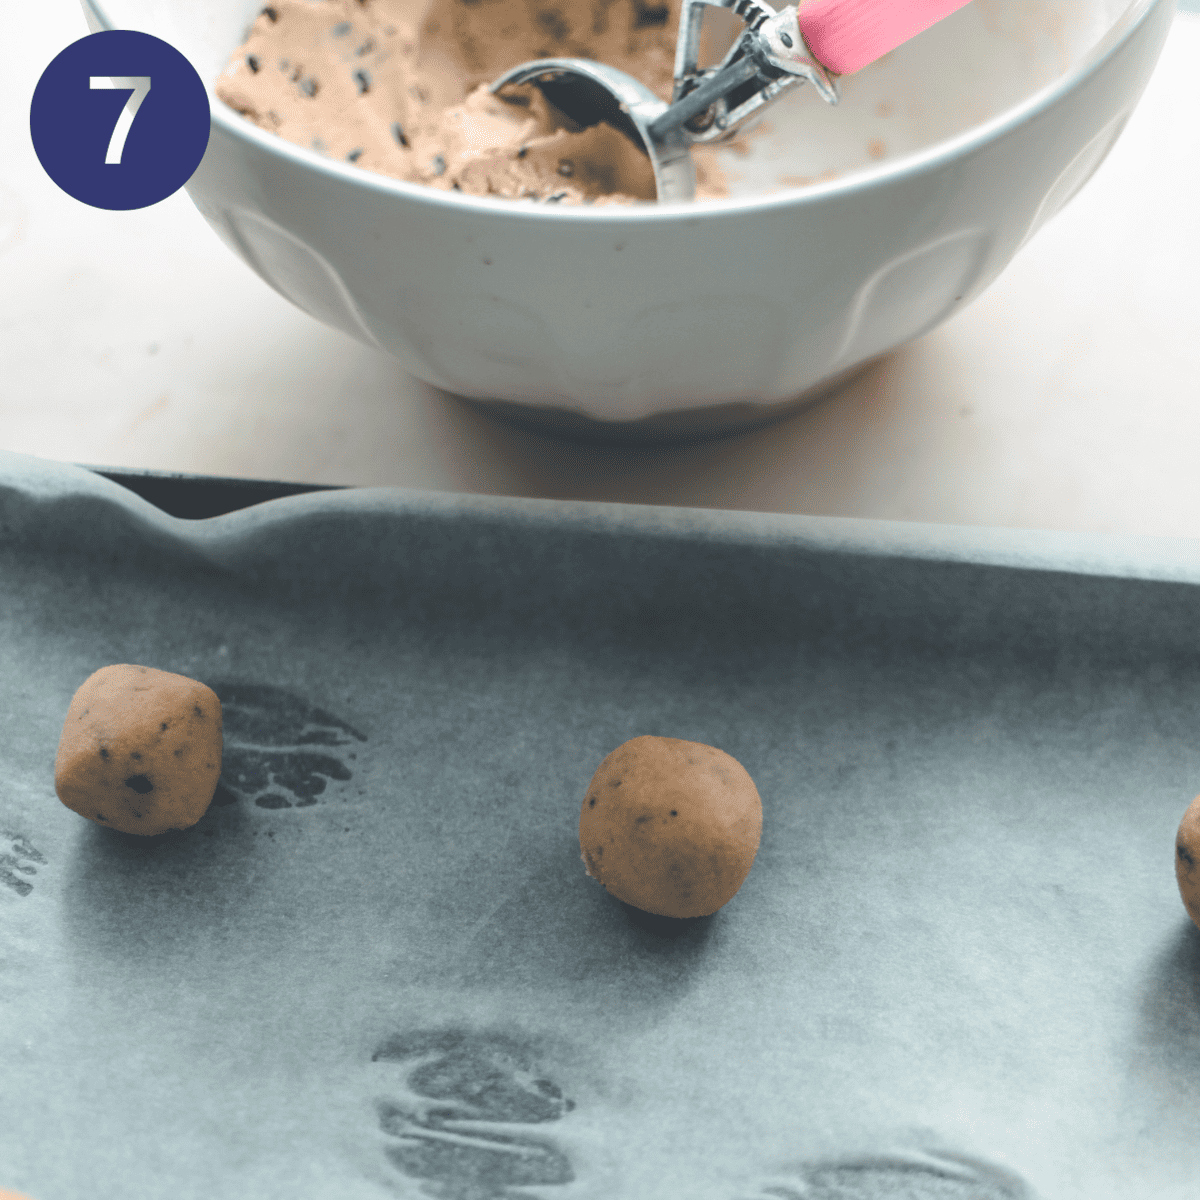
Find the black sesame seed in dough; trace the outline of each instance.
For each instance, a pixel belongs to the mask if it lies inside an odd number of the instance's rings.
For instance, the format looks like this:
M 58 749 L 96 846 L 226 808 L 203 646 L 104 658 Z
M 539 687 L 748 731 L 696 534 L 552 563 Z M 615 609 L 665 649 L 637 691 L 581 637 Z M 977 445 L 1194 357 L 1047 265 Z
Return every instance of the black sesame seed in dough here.
M 397 122 L 393 122 L 391 129 L 394 139 L 403 147 L 408 147 L 409 143 L 408 139 L 401 125 Z

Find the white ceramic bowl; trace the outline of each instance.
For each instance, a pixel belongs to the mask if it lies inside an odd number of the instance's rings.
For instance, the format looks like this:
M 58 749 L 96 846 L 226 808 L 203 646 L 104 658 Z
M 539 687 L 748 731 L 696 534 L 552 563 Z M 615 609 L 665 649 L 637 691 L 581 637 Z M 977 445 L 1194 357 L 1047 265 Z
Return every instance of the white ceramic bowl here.
M 634 438 L 703 435 L 768 420 L 819 396 L 881 355 L 939 325 L 987 287 L 1029 237 L 1085 184 L 1115 142 L 1152 72 L 1174 15 L 1174 0 L 977 0 L 844 84 L 843 104 L 828 109 L 809 88 L 800 88 L 774 109 L 745 156 L 727 154 L 734 194 L 729 200 L 688 205 L 569 209 L 466 197 L 391 180 L 299 147 L 253 126 L 212 96 L 212 141 L 187 191 L 218 234 L 279 292 L 316 318 L 397 357 L 416 377 L 513 417 L 586 435 Z M 137 28 L 168 40 L 191 60 L 211 87 L 260 6 L 259 0 L 81 0 L 91 28 Z M 797 186 L 830 170 L 836 178 Z

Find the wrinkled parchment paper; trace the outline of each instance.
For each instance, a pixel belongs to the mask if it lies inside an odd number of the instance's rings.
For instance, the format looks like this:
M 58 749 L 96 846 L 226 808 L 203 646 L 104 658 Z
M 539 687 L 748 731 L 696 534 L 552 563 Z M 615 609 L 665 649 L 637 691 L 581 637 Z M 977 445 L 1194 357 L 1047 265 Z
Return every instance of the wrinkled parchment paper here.
M 885 1200 L 1192 1200 L 1200 1170 L 1200 933 L 1187 922 L 1172 876 L 1173 831 L 1200 783 L 1200 554 L 1195 546 L 752 515 L 443 496 L 379 489 L 290 498 L 206 522 L 178 521 L 80 468 L 0 453 L 0 1183 L 39 1200 L 377 1200 L 425 1196 L 462 1200 Z M 577 841 L 578 809 L 595 766 L 617 743 L 646 732 L 704 741 L 735 755 L 753 775 L 764 802 L 763 846 L 740 894 L 713 918 L 672 923 L 627 910 L 584 874 Z M 124 661 L 186 674 L 215 687 L 225 706 L 225 767 L 215 804 L 193 830 L 145 840 L 89 825 L 55 799 L 52 764 L 68 701 L 90 671 Z

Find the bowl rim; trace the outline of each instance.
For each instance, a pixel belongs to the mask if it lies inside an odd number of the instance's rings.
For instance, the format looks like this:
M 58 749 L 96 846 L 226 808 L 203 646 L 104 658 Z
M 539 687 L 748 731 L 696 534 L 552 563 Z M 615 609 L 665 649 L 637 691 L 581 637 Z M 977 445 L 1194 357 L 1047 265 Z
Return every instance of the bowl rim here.
M 651 204 L 560 207 L 498 197 L 477 197 L 414 184 L 333 159 L 259 128 L 216 97 L 213 81 L 203 81 L 210 100 L 211 122 L 228 136 L 254 145 L 272 155 L 362 189 L 459 213 L 491 214 L 503 220 L 574 221 L 596 226 L 677 220 L 685 214 L 690 221 L 708 221 L 727 215 L 742 215 L 817 205 L 845 194 L 896 183 L 943 167 L 992 143 L 1055 106 L 1112 58 L 1161 4 L 1175 6 L 1175 0 L 1132 0 L 1096 44 L 1063 74 L 1012 107 L 967 130 L 909 154 L 850 171 L 844 176 L 762 196 Z M 103 10 L 103 0 L 79 0 L 103 30 L 119 28 Z

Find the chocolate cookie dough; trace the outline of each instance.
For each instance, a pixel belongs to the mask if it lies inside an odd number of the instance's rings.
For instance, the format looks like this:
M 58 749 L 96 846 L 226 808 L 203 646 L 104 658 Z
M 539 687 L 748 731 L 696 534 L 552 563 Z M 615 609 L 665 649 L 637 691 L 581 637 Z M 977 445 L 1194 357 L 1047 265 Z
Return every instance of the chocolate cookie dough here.
M 77 690 L 68 710 L 55 763 L 55 790 L 65 806 L 96 823 L 128 833 L 150 835 L 193 826 L 208 809 L 220 778 L 223 744 L 221 703 L 213 690 L 188 677 L 142 666 L 122 664 L 105 667 L 92 674 Z
M 624 743 L 606 757 L 593 777 L 582 806 L 579 831 L 582 856 L 588 873 L 619 899 L 646 912 L 678 918 L 709 915 L 727 903 L 741 887 L 755 859 L 762 830 L 762 803 L 750 775 L 732 756 L 706 744 L 646 735 Z
M 1176 840 L 1175 870 L 1181 897 L 1188 913 L 1194 923 L 1200 928 L 1200 795 L 1192 803 L 1186 812 L 1179 827 Z
M 571 56 L 596 60 L 627 70 L 667 101 L 671 96 L 678 4 L 653 0 L 278 0 L 263 9 L 215 86 L 218 97 L 254 123 L 297 144 L 394 178 L 467 194 L 568 204 L 655 201 L 655 186 L 648 158 L 626 138 L 606 124 L 580 130 L 549 105 L 535 87 L 508 89 L 502 99 L 488 93 L 487 85 L 509 68 L 536 58 Z M 726 196 L 725 180 L 709 149 L 696 148 L 697 199 Z

